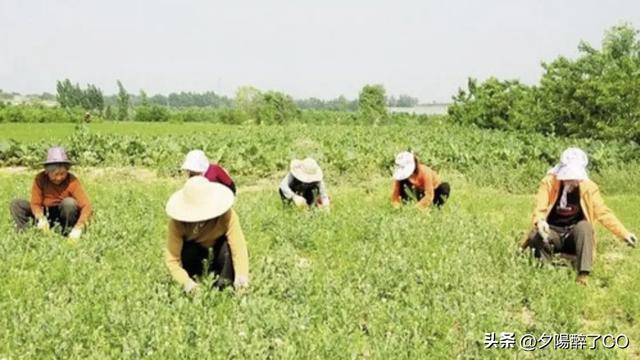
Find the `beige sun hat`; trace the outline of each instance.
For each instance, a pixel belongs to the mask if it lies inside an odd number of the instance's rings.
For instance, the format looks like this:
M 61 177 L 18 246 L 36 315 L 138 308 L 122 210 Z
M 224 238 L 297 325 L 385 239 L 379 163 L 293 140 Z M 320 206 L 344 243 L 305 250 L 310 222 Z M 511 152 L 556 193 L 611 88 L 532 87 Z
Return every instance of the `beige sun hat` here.
M 234 195 L 232 191 L 225 186 L 218 183 L 212 183 L 202 176 L 194 176 L 187 181 L 182 189 L 172 194 L 167 203 L 165 209 L 168 216 L 175 220 L 186 222 L 198 222 L 208 220 L 220 216 L 229 210 L 234 202 Z
M 291 161 L 290 167 L 290 171 L 295 178 L 305 183 L 317 182 L 323 180 L 323 173 L 317 162 L 311 158 L 307 158 L 303 160 L 295 159 Z

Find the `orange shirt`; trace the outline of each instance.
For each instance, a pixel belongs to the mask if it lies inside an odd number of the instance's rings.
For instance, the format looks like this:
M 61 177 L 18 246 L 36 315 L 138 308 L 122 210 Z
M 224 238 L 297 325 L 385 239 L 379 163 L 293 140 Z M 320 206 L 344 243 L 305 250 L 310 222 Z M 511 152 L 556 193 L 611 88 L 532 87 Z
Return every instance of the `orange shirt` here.
M 65 198 L 70 197 L 76 200 L 80 213 L 77 226 L 85 224 L 92 212 L 90 201 L 78 179 L 73 174 L 69 173 L 66 179 L 60 185 L 56 185 L 51 182 L 45 172 L 43 171 L 36 175 L 32 186 L 31 201 L 30 203 L 32 212 L 36 218 L 43 216 L 43 209 L 59 205 Z
M 408 178 L 409 183 L 418 191 L 424 193 L 423 198 L 418 203 L 418 207 L 425 208 L 432 204 L 434 197 L 434 189 L 440 185 L 440 180 L 438 174 L 433 170 L 423 164 L 419 164 L 417 170 L 419 170 Z M 401 203 L 401 181 L 395 180 L 393 186 L 393 190 L 391 199 L 392 203 Z

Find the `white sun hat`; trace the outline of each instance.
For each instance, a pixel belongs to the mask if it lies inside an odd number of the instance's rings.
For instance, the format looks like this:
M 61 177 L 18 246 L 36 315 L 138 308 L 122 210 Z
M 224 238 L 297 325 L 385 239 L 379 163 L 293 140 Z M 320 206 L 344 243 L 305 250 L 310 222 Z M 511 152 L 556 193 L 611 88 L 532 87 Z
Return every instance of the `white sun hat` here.
M 184 162 L 181 169 L 185 170 L 190 171 L 198 173 L 205 173 L 210 165 L 208 159 L 205 154 L 202 150 L 192 150 L 187 154 Z
M 307 158 L 303 160 L 295 159 L 291 161 L 290 167 L 290 171 L 293 176 L 297 179 L 305 183 L 309 183 L 321 181 L 323 178 L 323 173 L 315 159 Z
M 556 166 L 549 171 L 549 173 L 555 175 L 558 180 L 584 180 L 588 179 L 588 176 L 586 168 L 588 164 L 588 155 L 582 150 L 576 147 L 572 147 L 567 149 L 561 154 L 560 161 Z
M 187 181 L 182 189 L 172 194 L 166 205 L 165 209 L 168 216 L 175 220 L 186 222 L 198 222 L 208 220 L 220 216 L 229 210 L 233 204 L 235 198 L 233 192 L 225 186 L 218 183 L 212 183 L 202 176 L 194 176 Z
M 410 177 L 413 173 L 415 169 L 415 157 L 411 152 L 405 151 L 400 153 L 396 156 L 395 161 L 393 175 L 394 179 L 399 181 L 404 180 Z

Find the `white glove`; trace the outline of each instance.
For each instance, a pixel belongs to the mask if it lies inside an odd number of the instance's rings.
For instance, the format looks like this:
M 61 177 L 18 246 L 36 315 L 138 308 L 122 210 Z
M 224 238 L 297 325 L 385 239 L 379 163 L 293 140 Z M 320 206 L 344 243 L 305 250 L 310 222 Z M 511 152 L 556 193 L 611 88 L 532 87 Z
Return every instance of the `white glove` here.
M 329 211 L 330 213 L 330 200 L 327 198 L 326 198 L 322 200 L 320 205 L 320 209 L 328 213 Z
M 82 230 L 78 228 L 73 228 L 71 232 L 69 233 L 68 238 L 76 240 L 80 238 L 82 234 Z
M 37 229 L 41 230 L 45 232 L 49 231 L 49 223 L 46 217 L 42 217 L 38 219 L 37 226 L 36 224 Z
M 634 247 L 638 246 L 637 245 L 637 237 L 633 234 L 629 234 L 625 239 L 625 240 L 629 246 Z
M 184 290 L 186 293 L 190 293 L 195 290 L 198 286 L 198 284 L 194 281 L 191 279 L 189 279 L 188 283 L 184 285 Z
M 304 197 L 298 195 L 294 195 L 293 197 L 293 201 L 297 207 L 306 207 L 307 205 L 305 198 L 302 198 Z
M 234 282 L 234 288 L 244 288 L 248 287 L 249 283 L 249 280 L 247 276 L 246 276 L 238 275 L 240 276 L 236 276 Z
M 536 222 L 537 230 L 538 234 L 547 242 L 550 234 L 550 228 L 548 223 L 544 220 L 538 220 L 537 224 Z

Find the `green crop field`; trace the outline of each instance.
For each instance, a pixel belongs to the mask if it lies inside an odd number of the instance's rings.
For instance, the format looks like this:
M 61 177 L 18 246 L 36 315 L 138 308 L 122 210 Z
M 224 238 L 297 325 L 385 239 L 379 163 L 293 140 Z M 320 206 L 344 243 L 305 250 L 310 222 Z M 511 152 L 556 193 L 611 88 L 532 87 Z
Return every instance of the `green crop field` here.
M 415 127 L 303 126 L 273 127 L 190 124 L 122 124 L 104 123 L 77 130 L 71 124 L 2 124 L 0 140 L 0 202 L 4 204 L 0 224 L 0 347 L 0 358 L 211 358 L 377 358 L 640 358 L 640 250 L 632 249 L 598 226 L 598 255 L 589 287 L 576 286 L 574 269 L 564 266 L 540 268 L 516 247 L 529 228 L 536 184 L 564 147 L 577 142 L 592 154 L 592 175 L 602 188 L 606 202 L 631 231 L 640 232 L 640 194 L 637 189 L 637 149 L 622 144 L 569 140 L 464 128 L 441 123 Z M 204 148 L 212 159 L 218 159 L 240 183 L 236 205 L 250 252 L 251 287 L 244 293 L 204 291 L 189 297 L 171 279 L 162 261 L 168 221 L 163 209 L 167 199 L 184 181 L 175 170 L 189 148 Z M 42 235 L 34 230 L 16 235 L 9 219 L 8 202 L 15 197 L 28 197 L 37 162 L 51 143 L 64 143 L 79 166 L 73 170 L 86 186 L 95 210 L 90 226 L 76 245 L 56 235 Z M 452 198 L 442 210 L 420 211 L 411 206 L 396 211 L 389 204 L 391 185 L 389 168 L 396 152 L 412 146 L 452 184 Z M 315 155 L 324 169 L 333 203 L 331 213 L 284 210 L 276 191 L 291 156 Z M 541 350 L 530 354 L 521 350 L 483 349 L 486 332 L 541 335 L 545 333 L 626 334 L 632 344 L 625 350 Z
M 151 123 L 129 122 L 123 123 L 109 122 L 85 125 L 93 131 L 102 134 L 129 135 L 136 135 L 145 137 L 175 135 L 184 135 L 195 134 L 203 132 L 211 132 L 222 131 L 226 126 L 218 124 L 196 123 L 181 124 L 177 123 Z M 62 141 L 72 133 L 77 125 L 69 123 L 32 123 L 28 124 L 20 123 L 0 123 L 0 140 L 7 140 L 11 139 L 24 142 L 50 141 L 51 142 Z

